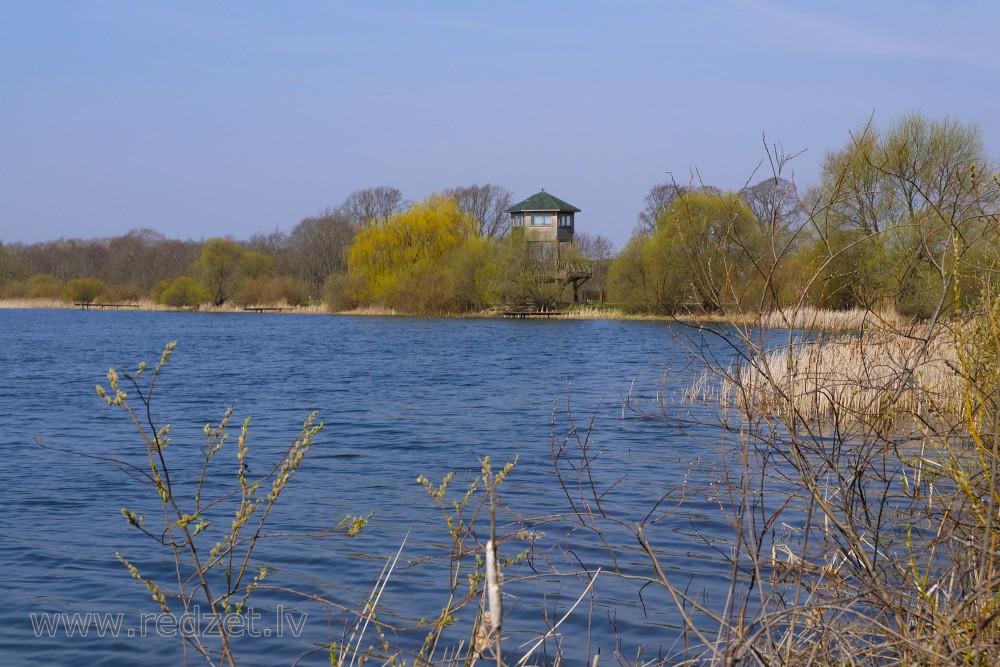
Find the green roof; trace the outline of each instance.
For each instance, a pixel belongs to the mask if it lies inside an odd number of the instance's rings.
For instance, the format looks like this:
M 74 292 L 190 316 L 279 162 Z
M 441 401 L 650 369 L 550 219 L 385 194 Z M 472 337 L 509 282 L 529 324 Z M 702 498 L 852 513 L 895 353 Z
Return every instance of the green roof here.
M 580 212 L 580 209 L 575 207 L 568 203 L 557 198 L 542 190 L 538 193 L 506 209 L 508 213 L 532 211 Z

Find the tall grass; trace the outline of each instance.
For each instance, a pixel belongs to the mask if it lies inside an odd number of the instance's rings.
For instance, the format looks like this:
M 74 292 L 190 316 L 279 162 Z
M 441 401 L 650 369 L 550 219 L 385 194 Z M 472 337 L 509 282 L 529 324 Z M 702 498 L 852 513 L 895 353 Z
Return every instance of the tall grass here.
M 719 389 L 715 394 L 723 407 L 736 406 L 745 412 L 790 415 L 816 423 L 880 419 L 917 420 L 932 417 L 960 418 L 964 408 L 964 381 L 960 366 L 960 354 L 953 336 L 943 330 L 927 340 L 883 329 L 867 331 L 859 335 L 830 336 L 760 352 L 758 357 L 739 366 L 730 375 L 719 378 Z M 706 372 L 699 384 L 706 384 L 710 375 Z
M 9 298 L 7 299 L 0 299 L 0 309 L 67 309 L 75 307 L 73 303 L 57 298 Z
M 372 316 L 381 317 L 393 317 L 398 315 L 397 310 L 384 306 L 373 305 L 369 306 L 362 306 L 342 311 L 337 311 L 333 314 L 344 315 Z
M 230 303 L 220 305 L 202 304 L 196 307 L 174 307 L 148 299 L 139 299 L 134 301 L 122 302 L 131 309 L 160 312 L 178 311 L 223 312 L 228 313 L 245 312 L 247 307 Z M 24 298 L 20 299 L 0 299 L 0 309 L 73 309 L 78 307 L 75 303 L 63 299 L 53 298 Z M 283 312 L 291 312 L 303 314 L 318 314 L 326 312 L 324 305 L 320 304 L 293 306 L 284 301 L 272 303 L 251 304 L 250 307 L 279 309 Z
M 857 308 L 842 310 L 822 309 L 809 306 L 768 311 L 760 315 L 745 316 L 736 318 L 738 323 L 759 326 L 769 329 L 784 329 L 830 331 L 877 329 L 886 327 L 899 328 L 907 325 L 907 320 L 891 309 L 872 310 Z
M 614 320 L 635 319 L 628 315 L 620 309 L 612 307 L 606 307 L 590 305 L 579 305 L 567 309 L 559 317 L 567 319 L 603 319 Z

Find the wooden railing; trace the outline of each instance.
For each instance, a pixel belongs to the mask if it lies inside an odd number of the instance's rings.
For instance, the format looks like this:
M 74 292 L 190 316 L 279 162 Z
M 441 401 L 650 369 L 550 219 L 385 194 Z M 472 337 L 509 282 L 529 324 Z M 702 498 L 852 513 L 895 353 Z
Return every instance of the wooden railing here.
M 554 280 L 571 281 L 579 281 L 593 277 L 592 263 L 581 260 L 560 260 L 555 268 L 544 272 L 547 277 Z

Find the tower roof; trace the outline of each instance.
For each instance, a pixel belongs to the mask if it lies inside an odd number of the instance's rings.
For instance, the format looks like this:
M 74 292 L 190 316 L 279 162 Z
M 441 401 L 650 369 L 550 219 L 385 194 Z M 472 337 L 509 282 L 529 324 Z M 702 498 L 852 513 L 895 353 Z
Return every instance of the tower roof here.
M 507 213 L 531 211 L 580 212 L 580 209 L 541 190 L 540 192 L 506 209 Z

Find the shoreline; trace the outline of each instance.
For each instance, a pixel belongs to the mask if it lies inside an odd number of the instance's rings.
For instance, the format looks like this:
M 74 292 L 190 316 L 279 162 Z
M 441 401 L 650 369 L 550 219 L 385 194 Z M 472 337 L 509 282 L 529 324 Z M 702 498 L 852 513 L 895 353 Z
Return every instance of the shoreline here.
M 390 308 L 374 306 L 334 312 L 327 310 L 325 305 L 299 306 L 290 306 L 282 304 L 258 304 L 247 306 L 224 305 L 218 306 L 203 304 L 197 307 L 173 307 L 146 300 L 131 302 L 83 305 L 54 298 L 37 298 L 33 299 L 0 299 L 0 310 L 38 310 L 43 309 L 99 311 L 110 310 L 123 310 L 153 312 L 189 312 L 212 313 L 320 315 L 341 316 L 443 318 L 448 319 L 501 319 L 505 317 L 499 309 L 457 314 L 422 314 L 402 313 Z M 551 319 L 597 319 L 620 320 L 675 321 L 677 317 L 642 314 L 627 314 L 618 310 L 603 310 L 591 307 L 584 307 L 577 310 L 550 315 Z
M 84 305 L 53 298 L 40 298 L 36 299 L 0 299 L 0 310 L 21 310 L 44 309 L 73 310 L 124 310 L 154 312 L 202 312 L 258 314 L 262 313 L 327 314 L 324 306 L 291 306 L 271 304 L 262 304 L 247 306 L 219 306 L 203 305 L 194 308 L 169 306 L 145 300 L 135 302 L 99 303 Z
M 763 314 L 705 314 L 669 315 L 629 314 L 620 310 L 584 306 L 553 315 L 546 319 L 565 320 L 575 319 L 660 322 L 702 326 L 716 324 L 742 326 L 760 326 L 770 329 L 788 329 L 838 331 L 859 330 L 870 328 L 905 328 L 914 324 L 893 312 L 878 312 L 858 309 L 847 311 L 819 310 L 811 307 Z M 290 306 L 279 304 L 258 304 L 246 307 L 229 305 L 218 306 L 202 305 L 196 308 L 172 307 L 146 300 L 108 304 L 95 304 L 89 307 L 53 298 L 31 299 L 0 299 L 0 310 L 58 309 L 63 310 L 132 310 L 158 312 L 236 313 L 254 315 L 279 314 L 384 317 L 411 317 L 469 319 L 504 319 L 504 314 L 498 310 L 481 311 L 476 313 L 423 315 L 400 313 L 392 309 L 377 307 L 358 308 L 349 311 L 329 312 L 324 305 Z

